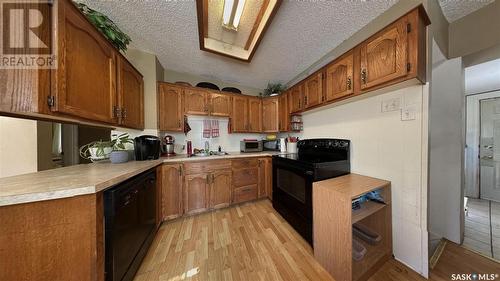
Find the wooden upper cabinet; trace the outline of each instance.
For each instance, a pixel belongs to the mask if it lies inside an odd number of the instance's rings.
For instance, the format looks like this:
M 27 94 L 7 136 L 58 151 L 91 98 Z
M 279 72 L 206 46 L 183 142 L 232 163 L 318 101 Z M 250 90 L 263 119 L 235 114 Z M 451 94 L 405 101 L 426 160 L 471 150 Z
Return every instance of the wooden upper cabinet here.
M 208 96 L 209 95 L 206 90 L 199 89 L 192 87 L 186 87 L 184 93 L 184 98 L 185 102 L 184 105 L 184 110 L 185 114 L 200 115 L 209 115 Z
M 288 92 L 285 92 L 280 95 L 278 99 L 279 99 L 279 119 L 278 117 L 279 123 L 279 130 L 280 132 L 284 132 L 289 131 L 289 120 L 288 99 Z
M 304 105 L 303 104 L 303 84 L 299 84 L 299 85 L 294 86 L 290 89 L 288 99 L 289 105 L 289 109 L 291 113 L 294 113 L 302 110 Z
M 158 122 L 159 122 L 158 126 L 160 131 L 183 131 L 183 116 L 182 105 L 183 89 L 182 87 L 166 83 L 158 83 Z
M 315 106 L 319 104 L 323 101 L 323 78 L 324 72 L 320 71 L 309 78 L 304 82 L 304 108 L 307 108 Z
M 144 129 L 144 84 L 142 75 L 126 60 L 120 57 L 118 61 L 118 99 L 120 111 L 120 125 L 130 128 L 139 129 Z
M 221 171 L 216 171 L 211 174 L 210 194 L 210 208 L 220 208 L 229 206 L 231 202 L 232 194 L 232 185 L 231 174 L 232 176 L 231 170 L 219 170 Z
M 119 121 L 114 114 L 114 110 L 117 106 L 116 75 L 116 51 L 106 40 L 84 17 L 69 1 L 59 1 L 58 28 L 58 69 L 53 77 L 56 87 L 54 104 L 51 110 L 87 119 L 109 123 L 116 123 Z
M 326 100 L 329 101 L 353 94 L 353 72 L 354 56 L 352 50 L 326 67 Z
M 251 97 L 249 100 L 248 110 L 249 110 L 248 116 L 248 120 L 247 131 L 252 132 L 261 132 L 262 130 L 262 99 L 258 98 Z
M 182 207 L 182 188 L 183 184 L 182 179 L 182 164 L 171 164 L 167 165 L 161 165 L 161 211 L 162 221 L 173 219 L 182 216 L 183 212 Z
M 202 174 L 186 175 L 184 185 L 183 187 L 184 191 L 184 214 L 192 214 L 202 212 L 208 210 L 209 196 L 209 189 L 210 173 L 204 173 Z
M 262 100 L 262 132 L 268 133 L 277 132 L 279 131 L 279 102 L 278 97 L 267 98 Z
M 232 104 L 232 96 L 227 94 L 210 93 L 209 95 L 210 113 L 211 116 L 214 116 L 229 117 L 231 112 Z
M 407 25 L 407 17 L 402 18 L 384 29 L 368 40 L 361 44 L 360 48 L 361 66 L 361 89 L 367 89 L 406 75 L 407 73 L 408 54 Z
M 232 120 L 231 119 L 232 132 L 236 133 L 241 132 L 248 132 L 248 108 L 249 98 L 246 96 L 240 96 L 236 95 L 233 97 Z

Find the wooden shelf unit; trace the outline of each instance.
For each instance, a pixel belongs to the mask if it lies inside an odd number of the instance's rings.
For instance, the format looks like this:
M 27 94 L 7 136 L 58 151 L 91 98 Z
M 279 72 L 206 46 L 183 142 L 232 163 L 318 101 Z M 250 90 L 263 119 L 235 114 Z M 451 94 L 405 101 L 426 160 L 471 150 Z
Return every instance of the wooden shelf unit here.
M 383 180 L 355 174 L 348 175 L 313 183 L 313 234 L 314 254 L 316 259 L 332 276 L 336 281 L 365 280 L 380 268 L 392 255 L 392 233 L 391 200 L 390 182 Z M 383 237 L 377 244 L 372 245 L 358 238 L 354 238 L 363 244 L 368 251 L 361 261 L 355 261 L 352 257 L 352 227 L 355 223 L 364 225 Z M 372 201 L 363 202 L 359 210 L 352 210 L 352 200 L 376 189 L 381 189 L 381 194 L 386 204 L 377 203 Z

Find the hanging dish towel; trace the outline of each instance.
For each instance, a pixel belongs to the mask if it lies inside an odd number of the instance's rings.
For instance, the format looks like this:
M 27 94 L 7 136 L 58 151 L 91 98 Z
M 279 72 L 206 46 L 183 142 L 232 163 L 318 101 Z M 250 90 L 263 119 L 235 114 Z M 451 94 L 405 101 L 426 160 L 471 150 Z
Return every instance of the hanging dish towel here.
M 203 138 L 210 138 L 211 134 L 211 120 L 204 120 L 203 125 Z
M 184 128 L 183 130 L 185 135 L 187 135 L 188 132 L 191 131 L 191 128 L 189 124 L 188 123 L 188 119 L 186 115 L 184 117 Z
M 212 120 L 212 127 L 211 125 L 212 133 L 212 138 L 216 138 L 219 137 L 220 133 L 219 135 L 219 120 Z

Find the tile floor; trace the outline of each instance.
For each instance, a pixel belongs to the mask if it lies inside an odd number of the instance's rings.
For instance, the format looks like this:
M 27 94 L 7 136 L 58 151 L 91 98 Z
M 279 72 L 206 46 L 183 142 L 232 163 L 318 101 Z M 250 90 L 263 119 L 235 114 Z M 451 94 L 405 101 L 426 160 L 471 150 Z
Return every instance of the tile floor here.
M 479 252 L 489 257 L 500 260 L 500 203 L 493 201 L 469 198 L 467 202 L 467 212 L 465 216 L 465 226 L 463 246 L 475 251 Z

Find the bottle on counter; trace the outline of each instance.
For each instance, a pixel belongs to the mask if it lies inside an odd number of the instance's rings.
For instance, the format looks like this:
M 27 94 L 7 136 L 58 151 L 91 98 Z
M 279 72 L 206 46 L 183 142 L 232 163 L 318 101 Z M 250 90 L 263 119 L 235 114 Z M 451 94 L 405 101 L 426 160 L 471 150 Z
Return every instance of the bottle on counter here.
M 192 147 L 192 142 L 188 140 L 187 143 L 187 153 L 188 157 L 192 156 L 193 152 Z

